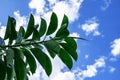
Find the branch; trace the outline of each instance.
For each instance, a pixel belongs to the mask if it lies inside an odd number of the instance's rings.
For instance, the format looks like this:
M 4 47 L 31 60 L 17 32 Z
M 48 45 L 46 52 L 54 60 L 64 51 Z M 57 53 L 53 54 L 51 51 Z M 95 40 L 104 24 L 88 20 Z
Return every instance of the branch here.
M 8 45 L 2 46 L 0 44 L 0 48 L 4 48 L 11 47 L 9 48 L 13 47 L 26 46 L 30 45 L 39 44 L 44 42 L 46 41 L 37 41 L 39 42 L 34 42 L 24 43 L 12 45 Z

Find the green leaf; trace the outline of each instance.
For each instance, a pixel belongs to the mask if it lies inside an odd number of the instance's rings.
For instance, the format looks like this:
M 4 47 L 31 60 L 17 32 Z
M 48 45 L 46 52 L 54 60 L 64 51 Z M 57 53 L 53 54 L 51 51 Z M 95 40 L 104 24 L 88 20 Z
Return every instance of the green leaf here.
M 39 36 L 41 37 L 45 34 L 47 26 L 47 23 L 46 22 L 42 17 L 41 22 L 41 23 L 39 31 Z
M 58 24 L 58 20 L 57 15 L 53 12 L 51 16 L 50 23 L 48 27 L 48 30 L 46 35 L 50 35 L 50 34 L 54 33 L 57 28 Z
M 10 27 L 11 25 L 11 30 L 9 40 L 13 41 L 14 40 L 17 38 L 17 33 L 15 29 L 16 25 L 16 20 L 15 19 L 11 17 L 11 23 Z
M 4 80 L 6 75 L 6 69 L 5 62 L 0 59 L 0 80 Z
M 12 44 L 13 40 L 15 40 L 17 37 L 17 33 L 15 29 L 16 24 L 16 20 L 14 18 L 10 17 L 8 17 L 7 27 L 6 30 L 5 34 L 4 39 L 8 39 L 9 37 L 9 44 Z
M 71 46 L 75 51 L 77 49 L 77 45 L 75 40 L 73 40 L 75 39 L 71 37 L 67 37 L 66 39 L 65 37 L 65 40 L 69 46 Z
M 38 28 L 34 28 L 32 39 L 35 40 L 39 40 L 40 38 L 39 33 L 37 29 Z M 37 26 L 37 25 L 36 24 L 36 26 Z
M 31 45 L 35 47 L 34 48 L 44 49 L 43 48 L 40 44 L 33 44 L 35 45 Z
M 7 80 L 13 80 L 13 74 L 14 76 L 13 71 L 13 67 L 7 67 Z
M 60 47 L 58 43 L 54 40 L 50 40 L 45 42 L 44 43 L 44 44 L 52 58 L 54 58 L 56 54 L 58 54 L 60 50 Z
M 68 53 L 63 49 L 61 47 L 61 49 L 58 55 L 65 65 L 70 69 L 72 68 L 73 64 L 72 59 Z
M 54 58 L 56 56 L 56 52 L 48 48 L 47 49 L 47 50 L 52 58 Z
M 31 51 L 34 55 L 40 64 L 41 64 L 48 76 L 50 75 L 52 71 L 52 67 L 51 62 L 49 58 L 41 49 L 37 48 L 32 48 Z
M 60 43 L 60 44 L 65 50 L 66 52 L 67 50 L 68 54 L 72 56 L 75 61 L 77 61 L 78 57 L 76 50 L 77 49 L 75 49 L 71 46 L 66 43 Z
M 25 31 L 23 27 L 21 26 L 19 30 L 18 35 L 16 41 L 16 43 L 21 43 L 22 40 L 25 34 Z
M 11 19 L 9 15 L 8 19 L 7 26 L 4 38 L 5 40 L 9 38 L 11 30 Z
M 24 48 L 22 48 L 22 50 L 24 54 L 25 55 L 30 68 L 30 71 L 33 73 L 31 74 L 35 73 L 37 67 L 35 59 L 29 50 L 28 50 Z
M 34 29 L 34 17 L 31 13 L 30 18 L 27 28 L 24 38 L 25 39 L 29 37 L 32 33 Z
M 61 26 L 57 33 L 56 32 L 56 37 L 65 37 L 69 35 L 69 32 L 67 28 L 68 28 L 68 22 L 69 24 L 68 17 L 65 15 L 64 15 Z
M 9 68 L 10 63 L 13 61 L 14 57 L 14 53 L 13 49 L 10 48 L 6 50 L 6 59 L 7 65 Z
M 12 40 L 16 39 L 17 35 L 17 33 L 15 29 L 16 24 L 16 20 L 13 18 L 9 16 L 8 19 L 7 26 L 5 34 L 4 39 L 6 39 L 10 38 Z
M 14 66 L 17 80 L 26 80 L 27 72 L 27 70 L 24 62 L 21 57 L 22 52 L 18 49 L 16 48 L 12 48 L 14 51 L 14 56 L 15 54 L 14 61 L 15 59 L 14 64 Z

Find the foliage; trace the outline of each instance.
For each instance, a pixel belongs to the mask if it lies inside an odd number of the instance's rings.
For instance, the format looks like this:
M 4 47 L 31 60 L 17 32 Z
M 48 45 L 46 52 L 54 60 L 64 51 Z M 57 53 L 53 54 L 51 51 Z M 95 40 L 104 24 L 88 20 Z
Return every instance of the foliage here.
M 52 66 L 50 57 L 52 57 L 54 59 L 55 56 L 58 56 L 69 69 L 71 69 L 73 65 L 73 60 L 77 61 L 78 57 L 77 52 L 76 54 L 77 45 L 74 39 L 74 37 L 69 37 L 68 24 L 69 23 L 68 18 L 65 14 L 64 16 L 60 27 L 57 31 L 58 25 L 58 20 L 57 15 L 53 12 L 51 16 L 50 23 L 47 28 L 47 24 L 46 22 L 42 17 L 40 24 L 41 25 L 35 25 L 35 22 L 34 17 L 31 13 L 30 18 L 27 27 L 26 31 L 22 25 L 19 30 L 20 31 L 16 31 L 16 20 L 12 17 L 8 17 L 8 19 L 7 26 L 5 34 L 4 39 L 0 38 L 0 80 L 4 80 L 5 79 L 9 80 L 13 80 L 13 77 L 16 80 L 27 80 L 29 75 L 34 74 L 36 71 L 36 66 L 37 68 L 36 61 L 36 60 L 40 63 L 43 68 L 48 76 L 51 74 L 52 70 Z M 45 49 L 47 50 L 50 56 L 49 58 L 48 54 L 45 51 Z M 54 37 L 50 35 L 57 33 L 56 34 Z M 9 43 L 5 44 L 5 40 L 9 41 L 7 42 Z

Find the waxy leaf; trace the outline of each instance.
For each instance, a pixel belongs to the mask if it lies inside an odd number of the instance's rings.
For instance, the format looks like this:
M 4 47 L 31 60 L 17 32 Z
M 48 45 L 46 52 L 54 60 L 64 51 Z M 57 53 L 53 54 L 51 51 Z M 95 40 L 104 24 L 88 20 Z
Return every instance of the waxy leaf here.
M 34 30 L 34 17 L 31 13 L 30 18 L 27 28 L 24 38 L 26 39 L 27 38 L 31 35 Z
M 31 51 L 41 65 L 44 69 L 48 76 L 50 75 L 52 71 L 52 67 L 51 62 L 49 58 L 41 49 L 37 48 L 32 48 Z
M 40 36 L 38 30 L 37 31 L 37 26 L 40 26 L 38 25 L 37 24 L 35 28 L 34 26 L 34 29 L 32 39 L 35 40 L 40 40 Z
M 4 39 L 10 38 L 11 36 L 11 39 L 16 39 L 17 35 L 15 28 L 16 24 L 16 20 L 13 18 L 9 16 L 8 19 L 7 26 L 5 34 Z M 12 34 L 13 33 L 15 34 Z
M 77 49 L 77 45 L 75 40 L 73 39 L 75 38 L 70 37 L 66 37 L 68 38 L 65 38 L 66 43 L 70 46 L 75 50 Z
M 58 24 L 58 20 L 57 15 L 53 12 L 51 16 L 50 22 L 50 26 L 49 24 L 48 29 L 46 35 L 50 35 L 50 34 L 54 33 L 57 28 Z
M 15 40 L 17 37 L 17 33 L 15 29 L 16 24 L 16 20 L 14 18 L 10 17 L 8 17 L 7 27 L 6 30 L 5 34 L 4 39 L 8 39 L 9 37 L 9 44 L 12 44 L 13 40 Z
M 45 34 L 47 26 L 47 23 L 46 22 L 42 17 L 41 22 L 41 23 L 39 31 L 39 36 L 41 37 Z
M 24 62 L 21 57 L 21 54 L 23 54 L 21 50 L 20 52 L 20 50 L 16 48 L 12 48 L 14 51 L 14 56 L 15 54 L 14 60 L 15 58 L 14 65 L 15 71 L 17 80 L 26 80 L 27 75 L 27 71 L 26 66 Z
M 71 56 L 63 49 L 61 47 L 61 49 L 58 55 L 65 65 L 70 69 L 72 68 L 73 64 Z
M 48 48 L 47 49 L 47 50 L 52 58 L 54 58 L 56 56 L 56 52 Z
M 56 37 L 67 37 L 69 34 L 69 32 L 67 28 L 68 28 L 68 22 L 69 24 L 68 17 L 65 15 L 64 15 L 61 26 L 57 33 L 56 32 Z
M 21 43 L 22 40 L 25 34 L 25 31 L 23 27 L 21 26 L 19 30 L 18 35 L 16 41 L 16 43 Z
M 5 62 L 3 62 L 0 58 L 0 80 L 4 80 L 6 75 L 6 67 Z
M 11 17 L 8 17 L 8 20 L 6 30 L 4 38 L 5 40 L 9 38 L 11 31 L 11 24 L 12 20 Z
M 54 58 L 56 54 L 58 54 L 60 50 L 60 47 L 58 43 L 54 40 L 50 40 L 45 42 L 44 43 L 44 44 L 52 58 Z
M 13 49 L 10 48 L 6 50 L 6 60 L 8 68 L 11 63 L 12 62 L 13 62 L 14 57 L 14 53 Z
M 37 67 L 35 59 L 33 56 L 30 51 L 25 48 L 22 48 L 22 51 L 26 57 L 26 59 L 29 65 L 30 69 L 30 71 L 33 73 L 31 74 L 35 73 Z
M 7 67 L 7 80 L 13 80 L 14 76 L 13 69 L 13 67 Z
M 60 43 L 60 44 L 65 50 L 66 52 L 67 50 L 68 54 L 72 56 L 75 61 L 77 61 L 78 57 L 76 50 L 77 49 L 75 49 L 71 46 L 66 43 Z M 72 43 L 71 42 L 71 44 L 72 44 Z

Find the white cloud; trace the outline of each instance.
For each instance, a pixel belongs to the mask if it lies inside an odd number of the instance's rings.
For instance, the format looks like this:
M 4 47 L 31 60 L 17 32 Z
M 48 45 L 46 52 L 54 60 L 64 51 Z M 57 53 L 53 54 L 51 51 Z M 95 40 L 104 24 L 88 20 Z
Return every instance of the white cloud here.
M 66 14 L 71 22 L 76 20 L 79 16 L 79 10 L 81 5 L 83 1 L 84 0 L 68 0 L 66 1 L 60 1 L 54 4 L 56 5 L 53 6 L 53 10 L 56 14 L 57 13 L 58 16 L 62 18 L 63 15 Z
M 80 34 L 76 33 L 78 32 L 74 32 L 68 36 L 75 37 L 80 37 Z
M 111 1 L 113 0 L 103 0 L 104 4 L 102 7 L 101 5 L 101 9 L 104 11 L 109 7 L 112 2 Z
M 94 64 L 92 65 L 88 65 L 86 66 L 86 70 L 83 70 L 79 68 L 75 69 L 71 71 L 68 71 L 62 72 L 62 68 L 63 70 L 64 68 L 65 67 L 61 68 L 61 70 L 60 71 L 53 75 L 51 76 L 54 76 L 49 79 L 52 80 L 59 80 L 57 79 L 64 80 L 78 80 L 76 79 L 80 80 L 84 80 L 86 78 L 91 78 L 97 75 L 98 71 L 98 68 L 104 68 L 106 63 L 105 62 L 105 57 L 101 57 L 97 59 L 96 59 Z
M 24 26 L 25 27 L 26 26 L 28 21 L 27 20 L 26 16 L 21 16 L 19 11 L 15 11 L 14 14 L 16 21 L 16 30 L 18 31 L 20 27 L 20 26 Z
M 60 76 L 62 75 L 62 74 L 61 70 L 65 68 L 65 66 L 62 61 L 57 57 L 59 56 L 57 56 L 53 59 L 51 59 L 52 63 L 52 67 L 53 69 L 51 74 L 50 77 L 47 76 L 45 72 L 41 66 L 40 64 L 39 66 L 39 62 L 38 64 L 37 62 L 38 66 L 35 74 L 30 76 L 30 78 L 29 76 L 30 80 L 40 80 L 41 77 L 42 79 L 43 80 L 54 80 L 52 79 L 56 80 L 56 78 Z M 66 75 L 68 74 L 66 73 L 65 73 Z M 61 79 L 62 79 L 62 78 L 61 77 Z M 57 77 L 56 77 L 56 76 L 57 76 Z
M 67 71 L 69 72 L 61 72 L 52 79 L 50 80 L 59 80 L 57 79 L 62 80 L 75 80 L 75 74 L 71 72 Z
M 45 0 L 31 0 L 29 4 L 30 9 L 33 9 L 31 10 L 35 9 L 37 14 L 39 14 L 44 12 Z
M 120 55 L 120 38 L 119 38 L 117 39 L 116 39 L 113 41 L 111 46 L 112 50 L 111 51 L 112 55 L 116 57 L 116 56 Z
M 101 34 L 98 30 L 99 24 L 97 21 L 96 17 L 92 17 L 92 18 L 88 20 L 83 24 L 82 24 L 81 28 L 82 26 L 82 30 L 86 32 L 86 35 L 88 35 L 92 33 L 94 35 L 92 36 L 97 36 Z
M 116 69 L 117 68 L 111 67 L 110 67 L 109 71 L 110 73 L 114 73 Z
M 110 61 L 115 62 L 118 60 L 114 57 L 113 57 L 109 59 Z
M 96 69 L 105 67 L 105 58 L 104 57 L 100 57 L 100 58 L 94 61 L 96 62 L 92 65 L 87 65 L 87 69 L 80 72 L 79 75 L 83 78 L 90 78 L 96 76 L 98 71 L 98 70 Z
M 95 60 L 95 63 L 91 65 L 87 65 L 85 70 L 83 70 L 79 68 L 69 71 L 63 71 L 65 72 L 61 71 L 65 68 L 65 66 L 58 57 L 54 57 L 56 58 L 52 60 L 53 67 L 53 71 L 51 75 L 50 76 L 50 77 L 47 76 L 44 71 L 41 67 L 40 65 L 37 69 L 37 71 L 32 77 L 31 75 L 30 80 L 39 80 L 41 78 L 43 80 L 59 80 L 57 79 L 62 80 L 83 80 L 87 78 L 91 78 L 95 76 L 96 76 L 99 71 L 97 70 L 100 68 L 104 68 L 106 63 L 105 62 L 105 57 L 101 57 Z
M 38 66 L 36 70 L 35 74 L 34 74 L 30 76 L 29 77 L 30 80 L 40 80 L 40 75 L 41 71 L 43 74 L 44 72 L 41 66 Z
M 79 39 L 80 35 L 80 34 L 76 32 L 74 32 L 68 36 L 73 37 L 78 37 Z M 76 39 L 75 39 L 76 41 L 78 40 Z
M 89 55 L 87 53 L 85 56 L 85 59 L 88 59 L 89 57 Z
M 0 24 L 0 37 L 3 38 L 4 38 L 5 33 L 6 29 L 6 26 L 1 26 Z
M 55 12 L 57 15 L 60 22 L 59 23 L 61 22 L 62 18 L 64 15 L 65 14 L 66 14 L 71 22 L 72 22 L 78 18 L 79 16 L 79 10 L 81 6 L 81 5 L 84 0 L 70 0 L 64 1 L 66 0 L 61 1 L 57 0 L 48 0 L 47 2 L 44 0 L 31 0 L 29 4 L 29 8 L 32 10 L 35 10 L 37 12 L 34 14 L 38 14 L 48 18 L 49 20 L 49 17 L 48 16 L 44 16 L 49 13 L 50 16 L 51 12 Z

